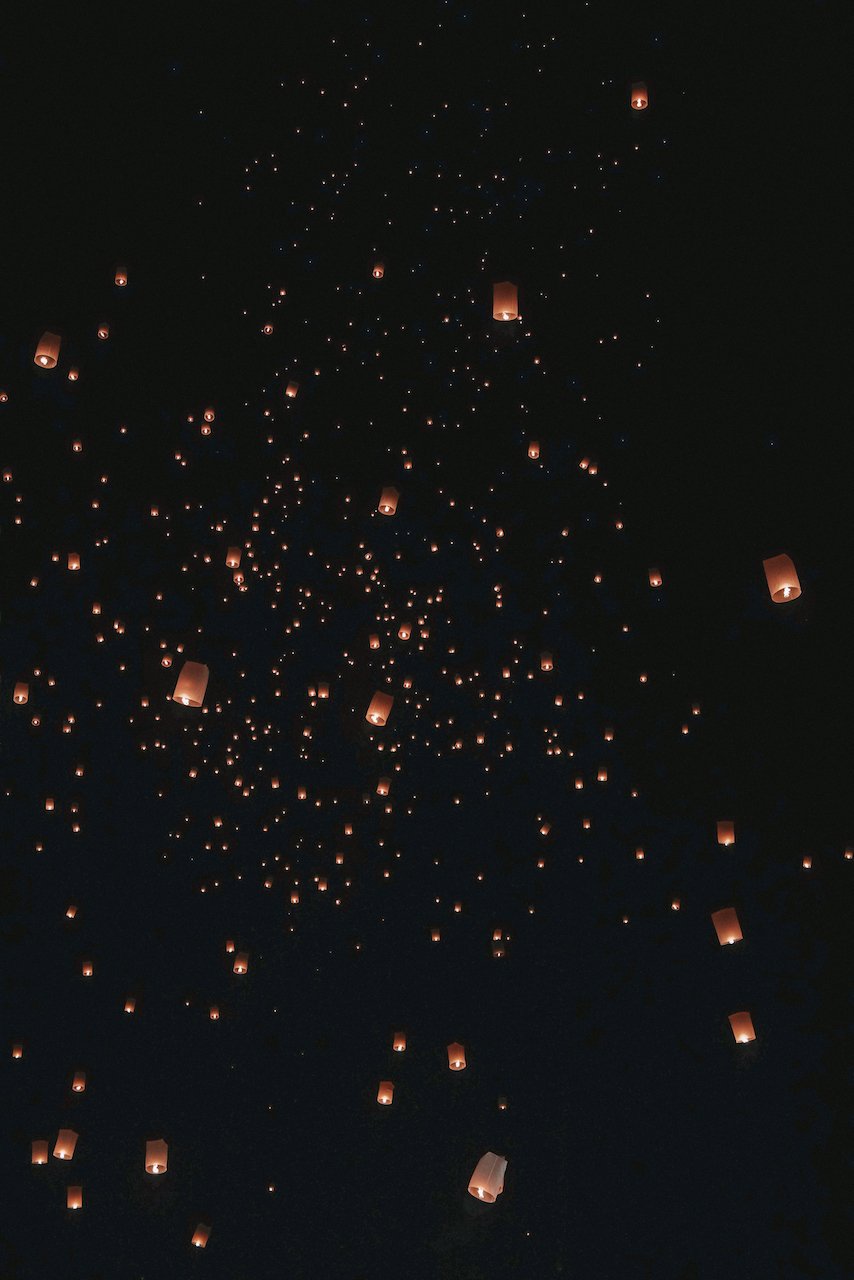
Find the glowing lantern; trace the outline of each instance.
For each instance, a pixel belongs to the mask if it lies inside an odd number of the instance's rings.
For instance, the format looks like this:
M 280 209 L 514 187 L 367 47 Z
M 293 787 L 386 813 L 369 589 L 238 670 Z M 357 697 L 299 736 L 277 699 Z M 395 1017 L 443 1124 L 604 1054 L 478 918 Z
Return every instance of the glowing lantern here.
M 188 660 L 182 666 L 173 694 L 171 698 L 185 706 L 196 707 L 202 707 L 209 677 L 209 670 L 206 665 Z
M 634 82 L 631 87 L 631 106 L 634 111 L 641 111 L 647 109 L 649 102 L 649 98 L 647 86 L 644 82 Z
M 210 1007 L 209 1012 L 209 1016 L 210 1020 L 219 1020 L 220 1014 L 218 1006 L 214 1005 Z
M 750 1013 L 745 1011 L 729 1014 L 729 1022 L 736 1042 L 741 1043 L 748 1043 L 756 1038 L 755 1032 Z
M 377 1100 L 380 1105 L 389 1105 L 392 1103 L 394 1088 L 393 1082 L 389 1081 L 381 1081 L 378 1089 Z
M 488 1151 L 478 1162 L 470 1180 L 468 1189 L 470 1194 L 487 1203 L 492 1203 L 502 1192 L 504 1188 L 504 1180 L 507 1164 L 507 1159 Z
M 399 491 L 391 485 L 383 488 L 378 506 L 378 511 L 382 514 L 388 516 L 394 515 L 396 511 L 399 498 Z
M 287 385 L 285 393 L 288 398 L 294 398 L 297 396 L 299 388 L 299 381 L 290 381 Z
M 797 573 L 791 559 L 788 555 L 783 554 L 762 560 L 770 595 L 773 602 L 778 603 L 794 600 L 801 595 L 801 589 Z
M 53 1153 L 54 1157 L 61 1160 L 72 1160 L 79 1135 L 74 1131 L 70 1129 L 60 1129 L 58 1134 Z
M 652 568 L 649 572 L 649 585 L 654 588 L 662 587 L 662 578 L 660 572 Z
M 72 1091 L 79 1093 L 85 1091 L 86 1087 L 86 1072 L 79 1071 L 74 1074 L 72 1084 Z
M 528 447 L 527 454 L 530 459 L 538 459 L 540 455 L 540 446 L 538 441 L 530 441 Z
M 241 975 L 247 973 L 248 970 L 249 956 L 247 952 L 241 952 L 236 955 L 233 965 L 233 973 Z
M 67 556 L 67 567 L 69 571 L 79 571 L 81 566 L 81 562 L 79 553 L 69 552 Z
M 115 285 L 119 287 L 125 287 L 127 284 L 127 274 L 125 270 L 121 268 L 116 270 L 114 279 Z
M 553 670 L 553 661 L 552 654 L 546 651 L 541 654 L 540 663 L 540 667 L 541 671 L 546 672 Z
M 390 787 L 390 779 L 386 777 L 381 777 L 378 782 L 377 787 L 377 794 L 381 796 L 388 796 Z
M 384 263 L 380 261 L 376 261 L 372 269 L 372 274 L 375 279 L 381 279 L 384 275 Z
M 735 908 L 724 908 L 712 913 L 711 917 L 720 945 L 733 944 L 741 940 L 743 936 L 738 917 Z
M 396 1052 L 404 1052 L 406 1048 L 406 1036 L 404 1032 L 395 1032 L 393 1038 L 393 1050 Z
M 22 1059 L 23 1053 L 23 1046 L 19 1043 L 15 1043 L 12 1047 L 12 1055 L 13 1059 Z
M 367 721 L 380 727 L 385 725 L 391 712 L 394 700 L 393 696 L 379 691 L 373 695 L 366 714 Z
M 510 282 L 493 283 L 493 319 L 503 321 L 511 321 L 519 318 L 518 305 L 518 293 L 517 286 Z
M 226 567 L 233 569 L 239 568 L 242 553 L 240 548 L 236 546 L 229 546 L 227 551 L 226 562 L 225 560 Z
M 37 346 L 34 358 L 34 362 L 41 367 L 47 369 L 54 368 L 57 364 L 61 341 L 61 337 L 47 330 L 42 336 Z
M 720 845 L 727 846 L 731 845 L 735 843 L 734 821 L 717 821 L 717 840 Z
M 145 1156 L 145 1171 L 155 1175 L 163 1174 L 167 1170 L 168 1160 L 168 1143 L 163 1139 L 146 1141 Z
M 380 645 L 380 640 L 378 634 L 371 634 L 369 637 L 369 645 L 370 649 L 375 650 L 379 649 Z
M 29 697 L 29 685 L 25 682 L 17 682 L 14 687 L 13 696 L 13 702 L 19 705 L 26 704 Z
M 192 1245 L 199 1248 L 205 1248 L 208 1242 L 211 1228 L 205 1224 L 199 1223 L 194 1232 L 191 1241 Z
M 67 1189 L 66 1206 L 68 1209 L 77 1210 L 82 1208 L 83 1198 L 82 1187 L 78 1186 L 69 1186 Z
M 33 1140 L 31 1146 L 31 1162 L 35 1165 L 43 1165 L 47 1163 L 49 1145 L 47 1140 Z
M 130 997 L 125 1001 L 124 1008 L 124 1012 L 127 1014 L 133 1014 L 135 1011 L 135 997 Z
M 460 1044 L 455 1042 L 447 1046 L 449 1069 L 456 1071 L 465 1069 L 466 1065 L 466 1060 L 464 1047 Z

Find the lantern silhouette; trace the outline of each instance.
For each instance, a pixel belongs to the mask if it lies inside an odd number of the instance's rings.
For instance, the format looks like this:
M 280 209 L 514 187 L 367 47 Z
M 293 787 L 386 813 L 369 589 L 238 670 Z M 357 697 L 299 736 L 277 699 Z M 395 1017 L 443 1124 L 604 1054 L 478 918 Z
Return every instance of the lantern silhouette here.
M 13 702 L 19 705 L 23 705 L 27 703 L 29 696 L 29 685 L 25 682 L 17 682 L 14 687 L 13 698 Z
M 241 952 L 237 954 L 233 964 L 233 973 L 240 975 L 247 973 L 249 961 L 249 954 L 246 952 Z
M 35 1165 L 43 1165 L 47 1163 L 48 1159 L 48 1155 L 49 1145 L 47 1140 L 33 1140 L 31 1144 L 31 1163 Z
M 61 1160 L 68 1160 L 72 1159 L 74 1154 L 79 1135 L 74 1131 L 70 1129 L 60 1129 L 58 1134 L 53 1153 L 54 1157 Z
M 720 845 L 727 846 L 731 845 L 735 843 L 735 830 L 733 821 L 717 821 L 717 840 Z
M 492 1203 L 503 1191 L 507 1160 L 503 1157 L 487 1151 L 479 1160 L 471 1177 L 468 1189 L 470 1194 L 487 1203 Z
M 67 1209 L 77 1210 L 82 1208 L 83 1200 L 82 1186 L 70 1186 L 67 1188 L 66 1205 Z
M 167 1170 L 168 1162 L 168 1143 L 163 1139 L 147 1140 L 145 1150 L 145 1171 L 156 1176 L 162 1174 Z
M 792 561 L 788 555 L 783 554 L 763 560 L 763 566 L 769 591 L 773 602 L 778 603 L 790 601 L 799 597 L 801 593 L 801 588 L 796 570 Z
M 233 569 L 237 569 L 240 565 L 242 552 L 240 547 L 234 546 L 229 546 L 227 551 L 226 562 L 226 567 Z
M 711 917 L 720 945 L 733 944 L 742 940 L 743 936 L 736 910 L 731 907 L 721 909 L 712 913 Z
M 393 1082 L 389 1081 L 381 1081 L 378 1089 L 377 1102 L 381 1105 L 389 1105 L 392 1103 L 394 1088 Z
M 47 369 L 53 368 L 57 365 L 61 339 L 59 335 L 46 331 L 39 340 L 34 357 L 34 362 L 41 367 Z
M 396 1052 L 404 1052 L 406 1048 L 406 1036 L 404 1032 L 395 1032 L 393 1038 L 393 1050 Z
M 366 714 L 367 721 L 380 727 L 385 725 L 391 712 L 394 700 L 393 696 L 379 691 L 373 695 Z
M 756 1038 L 751 1016 L 749 1012 L 743 1011 L 729 1015 L 729 1021 L 736 1043 L 748 1043 Z
M 460 1044 L 455 1042 L 447 1046 L 448 1059 L 449 1069 L 456 1071 L 463 1070 L 466 1066 L 466 1059 L 464 1047 Z
M 518 305 L 518 290 L 515 284 L 506 281 L 493 284 L 493 319 L 501 321 L 511 321 L 519 318 Z
M 191 1242 L 193 1246 L 200 1248 L 205 1248 L 208 1242 L 210 1234 L 210 1227 L 203 1223 L 199 1223 L 194 1231 Z
M 395 514 L 400 494 L 397 489 L 392 486 L 388 486 L 383 488 L 378 506 L 378 511 L 387 516 L 391 516 Z
M 631 87 L 631 94 L 630 98 L 632 110 L 641 111 L 647 109 L 649 102 L 649 98 L 647 86 L 644 82 L 634 82 Z
M 172 696 L 173 700 L 183 705 L 197 708 L 202 707 L 209 678 L 209 670 L 206 665 L 188 660 L 183 664 Z

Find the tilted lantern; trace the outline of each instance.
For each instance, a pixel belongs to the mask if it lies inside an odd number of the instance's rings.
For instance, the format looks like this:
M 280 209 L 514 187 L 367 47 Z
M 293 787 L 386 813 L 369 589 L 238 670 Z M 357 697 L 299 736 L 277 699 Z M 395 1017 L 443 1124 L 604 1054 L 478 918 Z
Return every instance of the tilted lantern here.
M 801 588 L 796 570 L 792 561 L 788 555 L 783 554 L 763 560 L 763 566 L 769 591 L 773 602 L 778 603 L 790 601 L 799 597 L 801 593 Z
M 735 908 L 730 907 L 721 909 L 712 913 L 711 917 L 720 945 L 733 944 L 743 939 L 743 935 L 737 913 Z
M 485 1202 L 490 1203 L 494 1202 L 504 1189 L 504 1180 L 507 1164 L 507 1159 L 492 1152 L 487 1152 L 478 1162 L 470 1180 L 468 1189 L 470 1194 Z
M 750 1013 L 743 1011 L 729 1015 L 729 1021 L 736 1043 L 747 1043 L 754 1040 L 756 1036 Z
M 211 1228 L 207 1224 L 199 1223 L 194 1231 L 191 1242 L 193 1246 L 200 1248 L 205 1248 L 208 1242 Z
M 58 1134 L 53 1153 L 54 1157 L 63 1160 L 72 1160 L 79 1135 L 74 1131 L 70 1129 L 60 1129 Z
M 34 363 L 43 368 L 48 369 L 54 368 L 57 364 L 61 341 L 60 335 L 46 331 L 39 340 L 34 357 Z
M 374 725 L 381 727 L 385 725 L 391 712 L 394 700 L 392 695 L 377 691 L 372 698 L 366 714 L 367 721 Z
M 197 662 L 186 660 L 182 667 L 172 696 L 173 700 L 183 705 L 197 708 L 203 705 L 204 699 L 209 677 L 209 668 L 205 665 Z

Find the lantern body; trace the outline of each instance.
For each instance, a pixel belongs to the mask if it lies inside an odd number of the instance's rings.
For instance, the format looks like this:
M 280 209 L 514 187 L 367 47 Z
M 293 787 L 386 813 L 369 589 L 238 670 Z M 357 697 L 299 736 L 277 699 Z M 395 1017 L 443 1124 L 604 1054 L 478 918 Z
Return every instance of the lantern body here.
M 162 1174 L 166 1171 L 168 1163 L 168 1144 L 164 1139 L 146 1141 L 145 1156 L 145 1168 L 146 1172 L 156 1175 Z
M 402 1032 L 395 1032 L 393 1039 L 393 1050 L 396 1052 L 404 1052 L 406 1048 L 406 1035 Z
M 447 1046 L 449 1068 L 454 1071 L 466 1069 L 466 1060 L 464 1047 L 460 1044 L 455 1042 Z
M 135 1013 L 135 998 L 129 997 L 126 1001 L 124 1005 L 124 1012 L 130 1014 Z
M 125 287 L 127 284 L 127 272 L 122 268 L 117 268 L 114 279 L 115 285 L 119 287 Z
M 373 695 L 366 714 L 367 721 L 380 727 L 385 725 L 391 712 L 394 700 L 393 696 L 379 691 Z
M 53 1153 L 55 1158 L 63 1160 L 69 1160 L 73 1158 L 76 1145 L 79 1135 L 74 1131 L 70 1129 L 60 1129 L 58 1134 Z
M 395 514 L 400 494 L 397 489 L 392 486 L 388 486 L 383 488 L 378 506 L 378 511 L 387 516 L 391 516 Z
M 203 1223 L 199 1223 L 196 1228 L 193 1234 L 191 1243 L 196 1247 L 201 1248 L 205 1248 L 209 1239 L 210 1233 L 210 1227 Z
M 27 703 L 29 695 L 29 687 L 27 682 L 17 682 L 14 687 L 13 698 L 15 704 L 22 705 Z
M 53 368 L 57 365 L 61 339 L 59 335 L 46 331 L 39 340 L 34 357 L 34 362 L 41 367 L 48 369 Z
M 712 913 L 711 917 L 720 945 L 733 944 L 741 940 L 743 936 L 738 917 L 735 908 L 724 908 Z
M 297 396 L 299 388 L 299 381 L 291 381 L 287 383 L 286 392 L 286 396 L 289 398 L 294 398 Z
M 218 1006 L 214 1005 L 209 1008 L 209 1016 L 210 1020 L 219 1020 L 220 1016 L 219 1010 Z
M 384 262 L 378 261 L 373 265 L 372 274 L 375 279 L 383 278 L 384 274 Z
M 209 670 L 206 665 L 191 661 L 185 661 L 179 675 L 172 698 L 183 705 L 193 707 L 202 707 L 209 678 Z
M 380 1105 L 389 1105 L 392 1103 L 394 1088 L 393 1082 L 389 1081 L 381 1081 L 378 1089 L 377 1100 Z
M 801 589 L 797 573 L 791 558 L 787 555 L 783 554 L 765 559 L 763 565 L 770 594 L 773 602 L 778 603 L 790 601 L 800 597 Z
M 236 956 L 233 966 L 233 972 L 236 974 L 244 974 L 248 971 L 249 955 L 247 952 L 239 952 Z
M 67 567 L 69 571 L 79 571 L 81 566 L 80 554 L 76 553 L 70 551 L 67 556 Z
M 734 821 L 717 821 L 717 842 L 725 847 L 735 843 Z
M 43 1165 L 47 1163 L 49 1146 L 47 1140 L 33 1140 L 31 1147 L 31 1162 L 35 1165 Z
M 493 284 L 493 319 L 501 321 L 511 321 L 519 318 L 518 305 L 518 290 L 515 284 L 506 281 Z
M 82 1208 L 83 1200 L 82 1187 L 78 1186 L 69 1186 L 67 1189 L 66 1206 L 69 1209 L 76 1210 Z
M 746 1043 L 752 1041 L 756 1038 L 755 1032 L 750 1013 L 745 1011 L 729 1014 L 729 1020 L 735 1040 L 739 1043 Z
M 541 655 L 540 665 L 541 671 L 546 672 L 553 670 L 553 658 L 551 652 L 544 651 Z
M 504 1188 L 504 1178 L 507 1165 L 507 1160 L 503 1157 L 488 1151 L 478 1162 L 470 1180 L 468 1189 L 470 1194 L 487 1203 L 492 1203 L 502 1192 Z
M 390 779 L 386 777 L 381 777 L 378 782 L 377 787 L 377 794 L 381 796 L 388 796 L 390 787 Z
M 631 87 L 631 106 L 634 111 L 641 111 L 647 109 L 649 102 L 649 96 L 647 86 L 644 82 L 634 82 Z
M 72 1084 L 72 1091 L 80 1093 L 85 1091 L 86 1087 L 86 1072 L 79 1071 L 74 1073 Z
M 528 457 L 531 459 L 538 459 L 540 455 L 540 446 L 538 441 L 531 441 L 528 446 Z
M 229 546 L 227 551 L 226 562 L 226 566 L 233 569 L 239 568 L 242 553 L 240 547 L 234 546 Z
M 649 583 L 652 588 L 662 587 L 662 577 L 660 573 L 657 569 L 649 569 Z

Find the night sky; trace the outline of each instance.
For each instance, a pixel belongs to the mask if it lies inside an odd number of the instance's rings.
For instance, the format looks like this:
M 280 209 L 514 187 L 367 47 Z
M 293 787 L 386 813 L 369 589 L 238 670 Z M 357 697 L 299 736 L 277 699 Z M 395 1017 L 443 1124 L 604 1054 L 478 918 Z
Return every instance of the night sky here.
M 303 3 L 168 19 L 118 6 L 97 19 L 85 9 L 5 36 L 1 52 L 4 226 L 0 351 L 0 741 L 3 1090 L 0 1279 L 427 1280 L 820 1278 L 849 1276 L 845 1133 L 854 822 L 851 799 L 849 288 L 850 207 L 844 204 L 850 85 L 843 3 L 647 4 L 616 0 L 509 6 L 426 2 L 417 6 Z M 507 1160 L 502 1193 L 483 1203 L 469 1182 L 486 1152 Z M 773 602 L 762 561 L 790 556 L 801 593 Z M 209 669 L 201 707 L 173 698 L 185 661 Z M 519 319 L 493 318 L 493 285 L 517 286 Z M 742 939 L 723 946 L 711 914 L 734 907 Z M 166 1172 L 146 1172 L 146 1143 L 168 1143 Z M 376 692 L 395 700 L 384 726 L 365 717 Z M 55 368 L 35 359 L 45 333 L 61 338 Z M 740 1044 L 729 1015 L 747 1012 L 756 1038 Z M 78 1134 L 71 1160 L 53 1155 L 60 1130 Z

